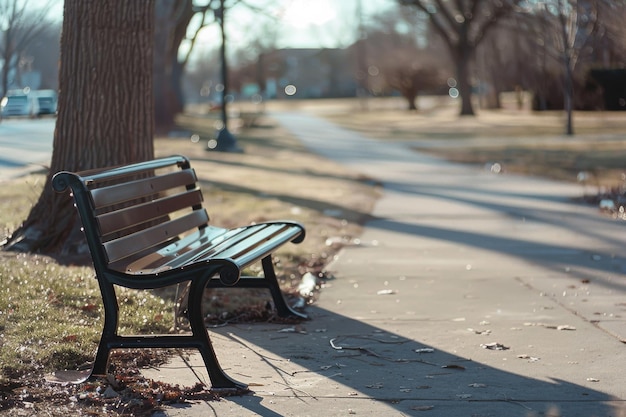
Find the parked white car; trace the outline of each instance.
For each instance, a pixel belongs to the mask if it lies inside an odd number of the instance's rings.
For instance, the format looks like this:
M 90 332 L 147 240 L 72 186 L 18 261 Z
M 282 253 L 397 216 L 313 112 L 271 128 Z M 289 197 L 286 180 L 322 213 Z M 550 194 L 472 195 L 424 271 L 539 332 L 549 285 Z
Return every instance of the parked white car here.
M 4 96 L 0 102 L 0 110 L 3 117 L 21 116 L 36 117 L 39 113 L 39 102 L 36 95 L 27 88 L 22 90 L 9 90 L 6 96 Z
M 49 89 L 43 90 L 36 90 L 34 93 L 37 98 L 39 109 L 37 115 L 54 115 L 57 113 L 57 109 L 58 97 L 56 91 Z

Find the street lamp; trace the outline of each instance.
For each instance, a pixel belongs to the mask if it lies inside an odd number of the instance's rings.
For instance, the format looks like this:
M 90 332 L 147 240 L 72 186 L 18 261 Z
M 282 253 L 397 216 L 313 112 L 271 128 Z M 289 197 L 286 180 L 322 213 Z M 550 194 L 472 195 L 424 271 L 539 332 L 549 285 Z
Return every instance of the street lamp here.
M 228 70 L 226 56 L 226 39 L 224 21 L 225 11 L 224 0 L 220 0 L 219 8 L 214 11 L 216 18 L 219 22 L 221 34 L 221 46 L 220 50 L 221 66 L 222 90 L 221 95 L 222 99 L 221 112 L 222 125 L 217 135 L 215 146 L 207 148 L 210 150 L 229 152 L 242 152 L 237 143 L 236 139 L 229 131 L 227 127 L 228 119 L 227 110 Z

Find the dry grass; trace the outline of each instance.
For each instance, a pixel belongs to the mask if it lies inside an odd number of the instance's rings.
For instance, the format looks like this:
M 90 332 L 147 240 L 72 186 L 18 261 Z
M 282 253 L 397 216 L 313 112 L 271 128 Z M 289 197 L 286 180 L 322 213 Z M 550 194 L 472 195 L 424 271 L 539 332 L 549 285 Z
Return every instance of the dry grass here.
M 284 292 L 292 293 L 306 271 L 325 275 L 324 267 L 339 249 L 335 244 L 328 245 L 326 241 L 349 240 L 359 234 L 362 222 L 366 220 L 379 192 L 362 177 L 338 165 L 312 154 L 268 119 L 260 118 L 256 126 L 243 130 L 233 130 L 245 152 L 241 154 L 219 153 L 206 150 L 206 140 L 214 133 L 210 117 L 185 116 L 178 121 L 185 133 L 179 137 L 158 138 L 155 142 L 156 155 L 182 154 L 191 158 L 203 188 L 205 203 L 214 224 L 226 227 L 273 219 L 290 219 L 303 222 L 308 235 L 301 245 L 285 245 L 277 254 L 277 270 Z M 102 326 L 102 305 L 92 267 L 62 266 L 45 256 L 9 253 L 3 253 L 0 265 L 0 281 L 3 285 L 0 305 L 0 415 L 22 415 L 42 413 L 46 415 L 88 414 L 96 416 L 128 411 L 130 403 L 141 406 L 135 415 L 150 415 L 155 406 L 154 393 L 169 391 L 172 387 L 153 387 L 146 393 L 131 390 L 127 403 L 116 400 L 114 405 L 101 397 L 107 381 L 67 388 L 42 383 L 42 376 L 53 370 L 79 368 L 92 359 Z M 154 292 L 126 290 L 121 293 L 120 320 L 123 334 L 169 332 L 174 324 L 175 290 Z M 222 291 L 207 291 L 205 309 L 211 324 L 269 319 L 265 305 L 270 298 L 266 290 L 229 289 Z M 39 196 L 44 178 L 41 173 L 3 183 L 0 189 L 0 223 L 6 236 L 19 225 Z M 154 357 L 132 354 L 133 361 L 121 357 L 114 361 L 121 377 L 132 379 L 137 358 L 146 357 L 146 363 L 163 360 L 163 354 Z M 199 134 L 203 139 L 196 143 L 190 140 L 191 134 Z M 87 400 L 76 403 L 76 394 L 81 393 Z
M 416 150 L 433 154 L 455 162 L 481 165 L 497 162 L 503 167 L 504 171 L 544 177 L 566 181 L 577 181 L 578 173 L 584 171 L 590 174 L 590 181 L 602 188 L 623 187 L 626 161 L 626 112 L 574 112 L 574 136 L 565 136 L 565 113 L 560 111 L 546 112 L 533 112 L 526 108 L 518 109 L 512 97 L 504 95 L 503 109 L 495 110 L 477 109 L 476 117 L 458 117 L 458 102 L 447 98 L 437 97 L 426 97 L 421 100 L 419 112 L 404 111 L 404 102 L 398 98 L 369 100 L 365 104 L 348 100 L 326 105 L 322 102 L 315 106 L 305 103 L 301 104 L 302 108 L 316 113 L 344 127 L 358 131 L 367 136 L 383 140 L 410 141 Z

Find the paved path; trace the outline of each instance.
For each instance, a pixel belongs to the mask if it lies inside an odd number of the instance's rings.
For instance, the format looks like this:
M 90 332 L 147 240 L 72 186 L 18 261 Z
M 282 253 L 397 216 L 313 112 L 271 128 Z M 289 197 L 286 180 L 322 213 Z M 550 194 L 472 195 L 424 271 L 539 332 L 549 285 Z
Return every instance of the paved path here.
M 222 365 L 233 378 L 249 383 L 255 394 L 165 410 L 167 415 L 358 416 L 428 415 L 433 416 L 626 416 L 626 378 L 622 370 L 626 361 L 626 224 L 600 215 L 597 209 L 572 203 L 570 198 L 582 194 L 579 186 L 509 175 L 497 175 L 474 167 L 451 164 L 410 151 L 405 144 L 390 144 L 366 139 L 308 115 L 282 113 L 272 115 L 311 149 L 383 182 L 386 193 L 375 208 L 375 219 L 367 224 L 359 245 L 344 248 L 336 261 L 329 266 L 337 278 L 328 282 L 317 304 L 309 309 L 313 319 L 299 327 L 275 325 L 249 325 L 215 329 L 213 339 Z M 196 354 L 189 357 L 197 376 L 180 360 L 147 375 L 190 385 L 196 377 L 207 380 Z

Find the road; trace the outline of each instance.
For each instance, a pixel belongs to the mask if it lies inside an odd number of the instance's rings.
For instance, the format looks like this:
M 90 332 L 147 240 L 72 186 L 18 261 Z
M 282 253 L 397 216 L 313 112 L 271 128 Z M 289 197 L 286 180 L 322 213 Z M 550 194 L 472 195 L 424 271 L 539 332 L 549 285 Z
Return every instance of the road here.
M 22 119 L 3 119 L 0 123 L 0 182 L 23 174 L 27 172 L 49 164 L 52 150 L 53 135 L 56 119 L 52 118 L 44 118 L 36 120 Z

